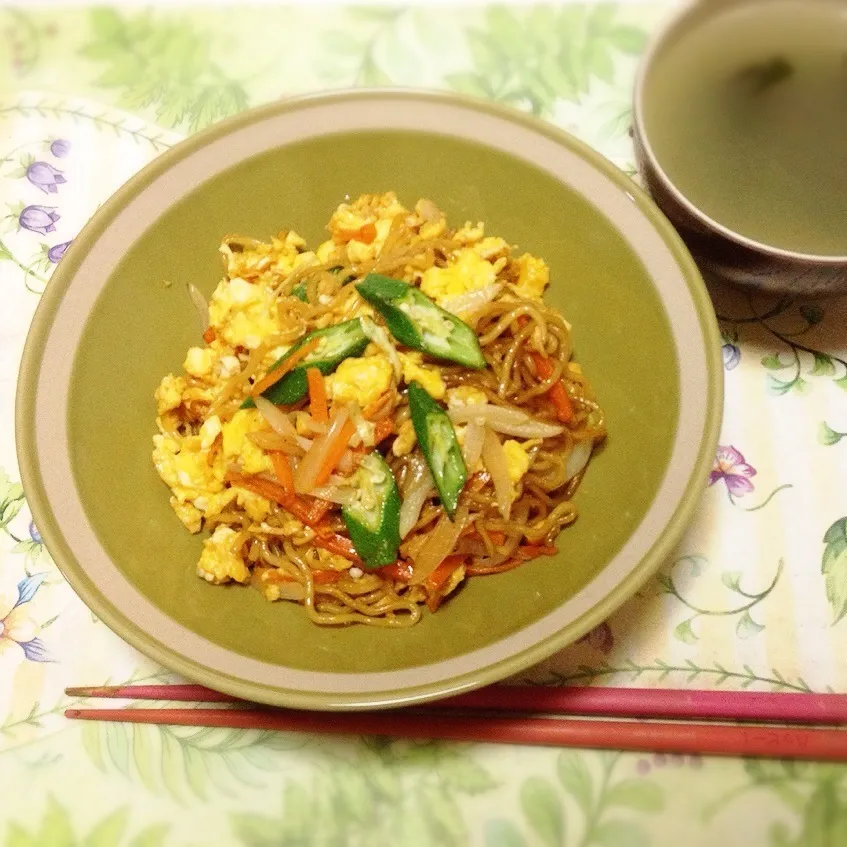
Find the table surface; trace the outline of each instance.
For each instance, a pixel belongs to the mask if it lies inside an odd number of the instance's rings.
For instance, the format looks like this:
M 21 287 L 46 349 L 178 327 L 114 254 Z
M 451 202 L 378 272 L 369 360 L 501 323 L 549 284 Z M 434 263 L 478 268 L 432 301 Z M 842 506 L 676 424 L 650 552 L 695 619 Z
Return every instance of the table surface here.
M 514 104 L 570 130 L 633 173 L 628 129 L 631 82 L 646 35 L 669 9 L 663 4 L 564 4 L 548 8 L 467 6 L 353 7 L 118 7 L 51 9 L 0 8 L 0 658 L 0 842 L 8 847 L 263 845 L 439 845 L 629 847 L 652 845 L 839 845 L 847 843 L 847 769 L 839 766 L 511 747 L 308 737 L 242 731 L 66 723 L 64 686 L 166 680 L 173 678 L 119 640 L 84 607 L 58 573 L 32 524 L 15 464 L 13 406 L 18 363 L 29 322 L 52 269 L 80 227 L 113 190 L 159 152 L 221 117 L 292 93 L 361 85 L 409 85 L 467 92 Z M 847 366 L 844 337 L 847 302 L 754 301 L 735 292 L 714 292 L 723 333 L 726 403 L 719 453 L 692 527 L 659 575 L 605 625 L 525 676 L 541 684 L 583 683 L 732 690 L 847 691 L 847 410 Z

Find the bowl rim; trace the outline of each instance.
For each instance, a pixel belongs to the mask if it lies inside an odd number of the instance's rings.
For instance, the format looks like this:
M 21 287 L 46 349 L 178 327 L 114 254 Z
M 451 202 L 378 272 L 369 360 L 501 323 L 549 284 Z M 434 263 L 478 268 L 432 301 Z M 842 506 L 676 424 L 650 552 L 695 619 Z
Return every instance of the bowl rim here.
M 16 398 L 15 429 L 21 477 L 34 519 L 58 567 L 85 604 L 120 637 L 159 664 L 207 686 L 242 698 L 298 708 L 342 710 L 380 708 L 420 703 L 492 683 L 526 669 L 573 642 L 599 624 L 628 599 L 665 562 L 693 516 L 713 462 L 722 415 L 723 379 L 719 328 L 707 290 L 694 261 L 678 234 L 646 193 L 601 154 L 554 125 L 505 106 L 477 98 L 436 91 L 389 88 L 332 91 L 299 96 L 250 109 L 191 136 L 151 161 L 105 202 L 85 226 L 67 252 L 71 259 L 59 265 L 37 308 L 22 354 Z M 609 180 L 632 201 L 663 242 L 684 281 L 702 336 L 707 399 L 700 443 L 682 493 L 649 549 L 622 580 L 593 606 L 553 634 L 496 661 L 443 681 L 376 692 L 309 692 L 246 680 L 186 657 L 160 641 L 121 612 L 97 586 L 74 555 L 48 501 L 35 444 L 36 392 L 27 388 L 36 385 L 41 366 L 42 349 L 63 296 L 77 272 L 77 263 L 131 197 L 144 185 L 208 143 L 281 113 L 316 104 L 388 96 L 442 103 L 487 114 L 523 126 L 568 149 Z
M 676 185 L 661 165 L 649 138 L 644 114 L 647 79 L 660 52 L 675 42 L 679 30 L 695 14 L 704 15 L 709 21 L 734 12 L 741 6 L 770 6 L 774 0 L 725 0 L 721 2 L 705 3 L 700 0 L 685 0 L 682 6 L 671 13 L 650 37 L 637 69 L 633 101 L 633 130 L 646 158 L 648 165 L 677 203 L 698 222 L 726 240 L 770 258 L 784 260 L 808 266 L 841 268 L 847 264 L 847 254 L 831 255 L 808 253 L 778 247 L 743 235 L 721 223 L 694 204 Z M 806 5 L 813 3 L 822 7 L 832 4 L 832 0 L 776 0 L 785 4 Z

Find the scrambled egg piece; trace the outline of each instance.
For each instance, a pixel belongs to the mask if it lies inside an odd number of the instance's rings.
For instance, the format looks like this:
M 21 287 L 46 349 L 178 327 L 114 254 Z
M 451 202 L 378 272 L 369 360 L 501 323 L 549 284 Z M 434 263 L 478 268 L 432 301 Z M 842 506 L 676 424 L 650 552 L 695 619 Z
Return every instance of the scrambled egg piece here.
M 520 270 L 518 282 L 513 286 L 513 290 L 523 298 L 540 300 L 543 296 L 545 288 L 549 284 L 550 276 L 549 268 L 544 260 L 525 253 L 516 260 Z
M 197 436 L 167 436 L 159 434 L 154 436 L 153 462 L 160 476 L 169 487 L 179 503 L 191 501 L 204 494 L 222 491 L 224 469 L 221 462 L 217 457 L 210 465 L 208 451 L 201 448 L 201 438 Z
M 243 583 L 249 581 L 250 573 L 241 557 L 235 554 L 233 547 L 233 543 L 237 535 L 236 531 L 224 524 L 216 527 L 211 537 L 205 540 L 202 553 L 197 566 L 197 574 L 211 584 L 220 584 L 232 581 Z
M 486 237 L 472 246 L 473 251 L 488 261 L 495 261 L 509 256 L 511 251 L 507 242 L 502 237 Z
M 457 230 L 454 236 L 454 240 L 462 245 L 469 246 L 475 244 L 483 239 L 484 235 L 484 223 L 478 222 L 474 227 L 469 220 L 461 228 Z
M 453 406 L 472 404 L 484 404 L 488 402 L 485 392 L 471 386 L 460 386 L 447 391 L 448 405 Z
M 369 242 L 361 241 L 353 237 L 347 244 L 347 255 L 349 260 L 354 263 L 361 263 L 376 258 L 380 253 L 383 247 L 392 223 L 392 218 L 379 218 L 374 225 L 377 235 Z
M 399 202 L 395 193 L 391 191 L 380 195 L 363 195 L 351 204 L 345 203 L 340 204 L 332 215 L 327 228 L 336 241 L 347 241 L 350 233 L 357 232 L 368 224 L 374 224 L 381 219 L 390 221 L 399 214 L 408 215 L 408 210 Z
M 181 521 L 192 534 L 196 534 L 200 531 L 202 522 L 202 512 L 194 505 L 189 502 L 180 502 L 175 496 L 171 496 L 169 503 Z
M 327 392 L 331 399 L 342 402 L 356 401 L 363 409 L 378 398 L 390 388 L 393 374 L 393 370 L 388 359 L 380 354 L 363 358 L 348 358 L 341 363 L 334 373 L 326 378 Z
M 300 253 L 306 246 L 306 241 L 295 232 L 291 231 L 274 238 L 269 243 L 259 242 L 251 242 L 249 248 L 233 250 L 229 244 L 225 243 L 219 248 L 225 259 L 228 278 L 254 279 L 261 278 L 269 281 L 287 276 L 293 269 Z
M 315 252 L 318 262 L 325 265 L 330 259 L 334 257 L 338 249 L 338 245 L 330 239 L 323 242 L 316 248 Z
M 154 395 L 156 401 L 158 414 L 162 415 L 169 411 L 179 408 L 182 404 L 183 400 L 182 396 L 185 391 L 187 386 L 184 378 L 168 374 L 163 378 Z
M 408 384 L 416 379 L 434 399 L 442 399 L 446 392 L 446 386 L 437 368 L 422 366 L 423 355 L 419 352 L 397 353 L 402 365 L 404 381 Z
M 411 420 L 406 420 L 401 424 L 396 438 L 392 446 L 392 451 L 394 455 L 398 457 L 408 455 L 415 446 L 417 442 L 415 430 Z
M 506 458 L 509 477 L 513 485 L 513 491 L 527 472 L 531 464 L 532 459 L 529 450 L 540 443 L 542 443 L 537 439 L 527 441 L 522 444 L 514 440 L 507 440 L 502 444 Z
M 240 461 L 243 471 L 248 474 L 256 474 L 272 470 L 272 464 L 268 455 L 246 437 L 248 433 L 266 428 L 264 420 L 260 413 L 255 409 L 239 409 L 233 416 L 231 420 L 222 426 L 223 438 L 223 457 L 226 463 Z
M 278 333 L 280 328 L 278 323 L 272 287 L 261 284 L 254 284 L 236 277 L 230 280 L 222 280 L 215 290 L 209 304 L 210 324 L 215 330 L 218 336 L 222 338 L 232 347 L 243 347 L 251 350 L 259 347 L 265 337 Z
M 193 347 L 188 350 L 183 366 L 184 370 L 190 375 L 202 379 L 211 376 L 215 365 L 217 361 L 217 351 L 211 346 L 205 347 Z
M 420 285 L 421 291 L 441 305 L 449 298 L 491 286 L 496 280 L 497 268 L 483 258 L 474 249 L 464 248 L 457 252 L 455 258 L 444 268 L 432 267 L 424 272 Z

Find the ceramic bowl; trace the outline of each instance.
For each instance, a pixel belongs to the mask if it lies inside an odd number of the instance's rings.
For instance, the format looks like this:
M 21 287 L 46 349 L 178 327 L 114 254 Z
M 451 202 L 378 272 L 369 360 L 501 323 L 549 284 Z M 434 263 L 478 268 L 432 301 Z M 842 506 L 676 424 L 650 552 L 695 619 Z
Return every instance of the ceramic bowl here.
M 633 116 L 633 137 L 639 173 L 647 190 L 680 234 L 702 270 L 723 280 L 761 291 L 791 293 L 809 297 L 847 293 L 847 256 L 818 256 L 786 250 L 745 237 L 705 214 L 678 189 L 663 169 L 651 143 L 645 123 L 645 105 L 651 96 L 651 79 L 663 54 L 697 28 L 740 5 L 746 5 L 766 15 L 773 0 L 699 0 L 687 3 L 660 28 L 649 43 L 641 62 L 635 89 Z M 844 3 L 839 0 L 793 0 L 797 5 L 814 6 L 822 14 L 844 15 Z
M 642 192 L 601 156 L 549 125 L 493 105 L 435 94 L 361 91 L 287 101 L 246 113 L 193 137 L 154 161 L 104 205 L 70 247 L 40 303 L 25 350 L 17 400 L 17 440 L 24 483 L 37 524 L 55 560 L 80 596 L 103 621 L 137 648 L 186 677 L 248 699 L 304 708 L 347 709 L 408 704 L 466 690 L 515 674 L 581 637 L 627 599 L 668 556 L 692 514 L 713 461 L 721 408 L 722 374 L 716 321 L 696 266 L 669 224 Z M 197 342 L 196 317 L 183 285 L 191 280 L 208 296 L 221 276 L 217 246 L 226 232 L 267 237 L 285 227 L 317 241 L 333 208 L 348 195 L 391 190 L 407 203 L 430 197 L 455 221 L 485 221 L 489 231 L 549 260 L 553 274 L 549 298 L 573 324 L 577 354 L 608 415 L 610 437 L 584 479 L 576 500 L 581 516 L 560 538 L 558 555 L 501 575 L 471 580 L 463 591 L 411 629 L 319 628 L 295 604 L 269 603 L 250 588 L 210 586 L 194 574 L 202 539 L 184 531 L 150 462 L 155 413 L 153 391 L 164 373 L 180 369 L 186 349 Z

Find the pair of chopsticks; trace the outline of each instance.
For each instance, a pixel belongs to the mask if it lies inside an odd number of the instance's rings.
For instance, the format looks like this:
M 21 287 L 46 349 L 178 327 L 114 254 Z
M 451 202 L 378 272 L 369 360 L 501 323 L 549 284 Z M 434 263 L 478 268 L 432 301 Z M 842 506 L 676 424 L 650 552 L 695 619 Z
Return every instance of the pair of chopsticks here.
M 847 729 L 833 728 L 847 723 L 847 695 L 827 694 L 733 692 L 591 687 L 492 686 L 421 707 L 375 712 L 318 712 L 261 707 L 197 685 L 181 684 L 78 688 L 65 690 L 72 697 L 232 704 L 233 708 L 163 708 L 69 709 L 64 713 L 70 719 L 191 726 L 207 726 L 332 734 L 375 735 L 414 739 L 575 747 L 658 753 L 847 761 Z

